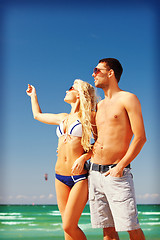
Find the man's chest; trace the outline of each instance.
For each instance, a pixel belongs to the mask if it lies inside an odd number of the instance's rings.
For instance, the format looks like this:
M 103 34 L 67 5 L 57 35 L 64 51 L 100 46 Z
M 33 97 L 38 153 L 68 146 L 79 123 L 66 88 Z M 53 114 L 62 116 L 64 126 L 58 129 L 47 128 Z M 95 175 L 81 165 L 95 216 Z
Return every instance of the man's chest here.
M 116 125 L 114 124 L 119 124 L 126 119 L 127 115 L 125 108 L 119 103 L 117 102 L 110 102 L 108 103 L 104 103 L 100 105 L 97 111 L 96 120 L 96 125 L 100 127 L 100 126 L 104 124 L 106 125 L 111 124 Z

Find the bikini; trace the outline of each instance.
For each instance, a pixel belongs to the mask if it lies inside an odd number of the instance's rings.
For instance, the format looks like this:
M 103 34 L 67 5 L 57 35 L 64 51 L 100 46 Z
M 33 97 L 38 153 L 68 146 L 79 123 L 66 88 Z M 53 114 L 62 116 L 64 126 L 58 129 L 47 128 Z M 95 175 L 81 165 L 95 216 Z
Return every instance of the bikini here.
M 57 179 L 66 185 L 71 188 L 78 182 L 82 180 L 84 180 L 88 178 L 88 173 L 84 174 L 71 176 L 67 176 L 56 174 L 55 173 L 56 179 Z
M 68 136 L 82 137 L 82 125 L 80 121 L 80 120 L 77 119 L 74 123 L 71 124 L 67 132 L 64 133 L 64 122 L 63 120 L 57 128 L 56 131 L 58 137 L 65 136 L 65 138 L 64 142 L 66 142 Z M 71 176 L 67 176 L 56 174 L 55 173 L 56 179 L 57 179 L 66 185 L 71 188 L 78 182 L 82 180 L 87 179 L 88 175 L 88 173 L 84 174 Z
M 56 131 L 58 137 L 70 135 L 71 136 L 82 137 L 82 125 L 80 121 L 78 120 L 75 121 L 75 122 L 71 124 L 68 130 L 68 132 L 64 133 L 64 122 L 63 120 L 57 128 Z

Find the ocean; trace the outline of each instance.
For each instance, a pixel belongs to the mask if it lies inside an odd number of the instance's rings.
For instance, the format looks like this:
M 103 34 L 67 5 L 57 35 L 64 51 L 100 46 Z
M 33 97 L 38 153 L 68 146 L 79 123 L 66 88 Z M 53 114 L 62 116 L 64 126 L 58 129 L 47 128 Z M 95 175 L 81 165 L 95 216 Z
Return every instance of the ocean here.
M 57 205 L 1 205 L 0 208 L 0 239 L 7 240 L 16 240 L 20 239 L 25 240 L 64 240 L 61 218 Z M 139 219 L 141 227 L 145 234 L 146 240 L 160 240 L 160 205 L 138 205 Z M 87 204 L 79 221 L 79 225 L 84 232 L 88 240 L 102 240 L 103 238 L 102 229 L 92 229 L 90 221 L 90 212 L 89 207 Z M 128 233 L 122 232 L 119 234 L 120 240 L 129 240 L 129 237 Z

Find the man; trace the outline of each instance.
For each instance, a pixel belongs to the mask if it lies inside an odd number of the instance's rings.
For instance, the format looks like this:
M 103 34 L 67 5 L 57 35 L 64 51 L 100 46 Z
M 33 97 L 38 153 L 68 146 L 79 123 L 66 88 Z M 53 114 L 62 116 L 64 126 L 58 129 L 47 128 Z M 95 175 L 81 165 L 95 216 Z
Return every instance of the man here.
M 119 61 L 113 58 L 107 58 L 99 61 L 98 65 L 94 70 L 93 75 L 95 82 L 95 86 L 102 89 L 105 95 L 104 99 L 98 103 L 97 110 L 96 121 L 98 136 L 93 148 L 93 154 L 91 158 L 91 164 L 89 178 L 89 195 L 91 215 L 91 220 L 93 228 L 103 228 L 104 240 L 119 240 L 117 231 L 128 231 L 131 240 L 144 240 L 145 238 L 138 221 L 133 182 L 130 170 L 130 164 L 139 153 L 146 141 L 145 131 L 142 116 L 140 103 L 138 99 L 134 94 L 127 92 L 121 90 L 118 85 L 123 69 Z M 133 138 L 131 143 L 132 136 Z

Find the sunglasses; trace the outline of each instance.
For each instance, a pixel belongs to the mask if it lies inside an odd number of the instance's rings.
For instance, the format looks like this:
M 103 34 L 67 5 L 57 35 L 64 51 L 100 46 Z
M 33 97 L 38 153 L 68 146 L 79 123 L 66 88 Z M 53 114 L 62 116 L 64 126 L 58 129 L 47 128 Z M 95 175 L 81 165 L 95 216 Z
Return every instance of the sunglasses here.
M 94 67 L 93 73 L 96 74 L 97 74 L 101 72 L 101 70 L 108 70 L 106 69 L 100 69 L 96 67 L 95 69 Z
M 71 86 L 68 91 L 70 91 L 75 90 L 73 86 Z

